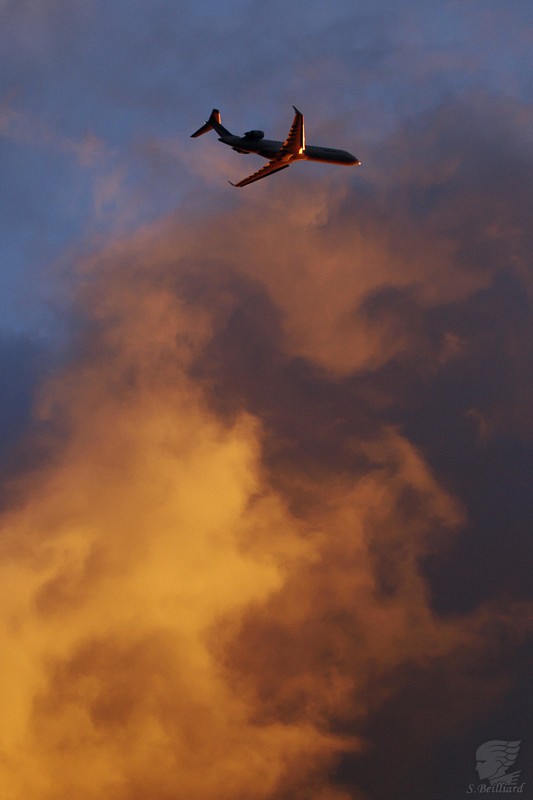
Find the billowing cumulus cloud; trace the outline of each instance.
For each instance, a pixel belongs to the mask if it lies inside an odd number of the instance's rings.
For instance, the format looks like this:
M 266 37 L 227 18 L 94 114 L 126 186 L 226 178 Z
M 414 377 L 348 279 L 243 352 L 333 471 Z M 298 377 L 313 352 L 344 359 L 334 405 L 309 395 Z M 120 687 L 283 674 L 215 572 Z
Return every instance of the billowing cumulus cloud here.
M 387 741 L 381 717 L 404 700 L 420 674 L 447 700 L 434 699 L 434 717 L 418 708 L 427 739 L 437 742 L 502 700 L 513 678 L 493 657 L 494 643 L 503 635 L 511 652 L 519 648 L 527 630 L 528 605 L 511 594 L 469 598 L 460 614 L 443 614 L 437 609 L 425 563 L 436 561 L 471 524 L 469 503 L 434 456 L 432 434 L 407 436 L 414 386 L 437 386 L 444 370 L 459 380 L 473 353 L 484 353 L 484 320 L 495 315 L 499 265 L 473 256 L 465 270 L 464 227 L 445 195 L 457 173 L 453 164 L 427 183 L 445 187 L 418 214 L 407 202 L 419 190 L 410 179 L 385 228 L 380 193 L 321 184 L 310 201 L 303 182 L 279 199 L 271 185 L 260 214 L 258 201 L 186 221 L 174 215 L 78 262 L 73 306 L 82 323 L 70 362 L 41 385 L 26 449 L 34 440 L 41 454 L 7 483 L 2 518 L 1 563 L 2 611 L 2 792 L 6 800 L 64 798 L 246 798 L 342 800 L 367 796 L 364 755 Z M 521 414 L 489 390 L 484 406 L 470 396 L 457 414 L 481 447 L 487 447 L 507 414 L 520 426 Z M 496 219 L 481 201 L 469 241 Z M 514 278 L 525 290 L 523 265 L 514 249 Z M 515 326 L 502 330 L 505 347 L 512 347 Z M 491 375 L 491 357 L 488 353 L 480 380 Z M 449 215 L 445 231 L 436 222 Z
M 482 740 L 527 738 L 527 638 L 531 628 L 531 186 L 531 118 L 523 66 L 531 51 L 518 6 L 504 13 L 478 2 L 397 10 L 389 4 L 310 6 L 304 18 L 295 7 L 247 2 L 179 9 L 162 0 L 146 15 L 139 4 L 4 3 L 3 58 L 6 88 L 0 100 L 7 273 L 25 259 L 10 291 L 1 297 L 16 331 L 2 330 L 0 554 L 0 792 L 2 800 L 251 800 L 356 800 L 457 798 L 475 778 L 474 753 Z M 251 164 L 209 138 L 188 139 L 214 104 L 230 128 L 258 126 L 283 137 L 293 101 L 305 109 L 309 142 L 347 147 L 364 161 L 356 171 L 301 164 L 241 191 L 224 183 L 247 174 Z M 59 355 L 23 333 L 51 325 L 33 311 L 38 294 L 62 307 Z M 275 39 L 265 36 L 282 14 L 286 25 Z

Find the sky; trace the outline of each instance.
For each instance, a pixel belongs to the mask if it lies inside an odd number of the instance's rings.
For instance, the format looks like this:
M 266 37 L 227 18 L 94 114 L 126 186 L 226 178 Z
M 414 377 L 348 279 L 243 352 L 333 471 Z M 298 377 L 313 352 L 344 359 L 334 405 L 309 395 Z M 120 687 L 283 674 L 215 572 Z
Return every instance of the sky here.
M 476 749 L 488 740 L 519 741 L 520 796 L 533 798 L 531 704 L 533 403 L 532 237 L 533 7 L 524 0 L 300 2 L 127 0 L 0 0 L 0 382 L 0 784 L 2 800 L 386 800 L 453 800 L 490 786 L 476 772 Z M 303 163 L 240 190 L 229 186 L 263 163 L 223 147 L 213 135 L 189 138 L 217 107 L 231 132 L 259 129 L 282 141 L 293 119 L 292 104 L 305 112 L 307 142 L 350 151 L 363 162 L 359 168 Z

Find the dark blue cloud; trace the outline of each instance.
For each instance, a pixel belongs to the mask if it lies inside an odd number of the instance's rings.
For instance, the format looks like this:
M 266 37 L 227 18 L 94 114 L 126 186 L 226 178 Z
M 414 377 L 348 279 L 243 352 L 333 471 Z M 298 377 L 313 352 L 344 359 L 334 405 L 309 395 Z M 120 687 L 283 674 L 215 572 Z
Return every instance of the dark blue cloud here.
M 14 455 L 17 444 L 31 422 L 36 389 L 52 364 L 43 344 L 25 337 L 8 336 L 4 335 L 0 339 L 0 384 L 2 388 L 0 395 L 0 469 L 4 470 L 9 466 L 14 466 L 10 460 Z

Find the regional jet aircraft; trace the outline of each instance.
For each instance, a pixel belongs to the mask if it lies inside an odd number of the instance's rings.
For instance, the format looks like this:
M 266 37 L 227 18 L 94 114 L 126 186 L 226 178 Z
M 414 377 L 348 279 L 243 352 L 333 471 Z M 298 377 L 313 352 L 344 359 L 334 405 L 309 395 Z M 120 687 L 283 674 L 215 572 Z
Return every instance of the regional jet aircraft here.
M 219 136 L 219 140 L 239 153 L 247 154 L 254 153 L 268 159 L 268 163 L 259 170 L 248 177 L 232 185 L 238 187 L 244 186 L 290 166 L 296 160 L 306 160 L 345 165 L 357 165 L 361 163 L 356 157 L 344 150 L 314 146 L 306 146 L 303 114 L 294 107 L 295 115 L 288 136 L 284 142 L 266 139 L 262 130 L 252 130 L 247 132 L 241 137 L 230 133 L 221 123 L 221 116 L 219 110 L 213 109 L 208 121 L 193 134 L 192 138 L 200 136 L 214 129 Z

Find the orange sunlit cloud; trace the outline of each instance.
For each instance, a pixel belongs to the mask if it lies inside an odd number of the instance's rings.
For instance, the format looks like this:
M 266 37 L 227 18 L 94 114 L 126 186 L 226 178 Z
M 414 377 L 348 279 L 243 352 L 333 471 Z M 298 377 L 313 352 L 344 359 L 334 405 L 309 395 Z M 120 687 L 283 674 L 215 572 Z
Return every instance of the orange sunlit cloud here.
M 392 281 L 403 287 L 419 281 L 422 304 L 439 290 L 440 254 L 426 280 L 408 242 L 405 253 L 393 258 L 391 244 L 353 230 L 323 232 L 318 225 L 320 197 L 315 214 L 291 223 L 285 236 L 273 237 L 274 218 L 254 223 L 252 210 L 206 220 L 191 231 L 170 218 L 80 263 L 75 303 L 88 324 L 70 364 L 42 387 L 36 413 L 56 433 L 47 458 L 9 485 L 0 551 L 2 691 L 0 732 L 2 797 L 8 800 L 94 799 L 227 800 L 286 797 L 319 800 L 353 800 L 364 795 L 336 788 L 328 776 L 342 753 L 363 751 L 370 744 L 353 730 L 394 691 L 388 678 L 401 666 L 429 664 L 446 658 L 452 673 L 461 674 L 471 710 L 503 690 L 497 679 L 478 686 L 467 670 L 484 656 L 493 612 L 488 607 L 456 619 L 444 620 L 434 614 L 418 559 L 442 547 L 466 520 L 466 510 L 438 481 L 421 453 L 393 426 L 346 443 L 368 466 L 358 479 L 326 468 L 314 475 L 287 464 L 283 480 L 310 501 L 293 508 L 263 464 L 263 452 L 280 444 L 267 425 L 243 407 L 229 416 L 217 413 L 193 364 L 258 285 L 279 312 L 285 353 L 307 357 L 334 375 L 385 361 L 397 350 L 417 347 L 416 328 L 405 340 L 371 326 L 363 330 L 350 312 L 373 288 Z M 524 624 L 511 606 L 499 610 L 498 623 L 519 640 Z M 442 288 L 443 299 L 466 296 L 473 279 Z M 235 233 L 244 226 L 255 234 L 243 239 Z M 295 421 L 301 416 L 296 404 L 286 410 Z M 209 237 L 213 258 L 205 258 L 205 238 Z

